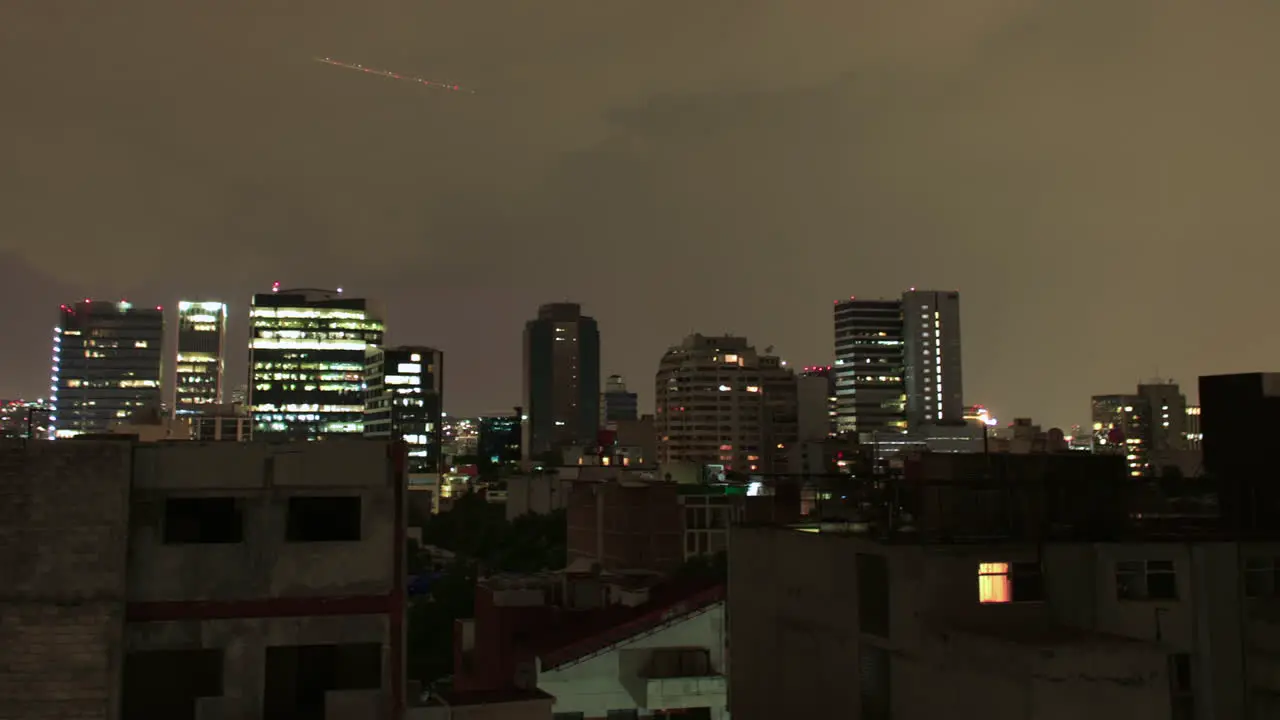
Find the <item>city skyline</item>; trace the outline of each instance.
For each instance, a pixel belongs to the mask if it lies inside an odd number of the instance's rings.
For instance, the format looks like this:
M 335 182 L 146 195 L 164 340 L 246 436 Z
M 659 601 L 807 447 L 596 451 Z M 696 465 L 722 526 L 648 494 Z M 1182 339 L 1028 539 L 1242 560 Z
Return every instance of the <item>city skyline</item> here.
M 273 283 L 340 286 L 387 303 L 393 342 L 433 344 L 453 357 L 450 398 L 467 415 L 512 406 L 520 397 L 518 335 L 532 307 L 563 298 L 582 303 L 606 331 L 601 371 L 627 376 L 650 406 L 649 382 L 663 350 L 690 332 L 742 334 L 801 365 L 830 362 L 829 305 L 840 297 L 892 297 L 911 286 L 958 290 L 965 296 L 965 401 L 1057 426 L 1088 422 L 1088 398 L 1158 375 L 1179 379 L 1276 365 L 1280 338 L 1268 333 L 1267 287 L 1280 247 L 1260 241 L 1280 219 L 1269 195 L 1280 159 L 1272 131 L 1280 117 L 1268 74 L 1277 53 L 1275 10 L 1263 4 L 1220 12 L 1201 3 L 980 3 L 959 13 L 952 2 L 801 4 L 778 23 L 775 6 L 749 0 L 732 8 L 660 1 L 608 6 L 571 0 L 531 8 L 524 3 L 425 5 L 318 1 L 302 19 L 268 14 L 258 4 L 232 2 L 212 18 L 159 0 L 104 5 L 71 1 L 54 14 L 38 3 L 0 3 L 0 89 L 7 101 L 0 128 L 15 150 L 0 168 L 1 335 L 15 347 L 46 345 L 57 305 L 87 295 L 171 306 L 183 297 L 215 297 L 231 303 L 231 376 L 242 376 L 245 300 Z M 0 357 L 0 396 L 42 393 L 48 361 L 8 349 Z M 317 56 L 477 87 L 477 95 L 438 91 L 325 66 Z
M 964 405 L 981 404 L 992 409 L 1006 425 L 1016 417 L 1029 417 L 1046 427 L 1060 427 L 1067 431 L 1072 425 L 1087 427 L 1091 419 L 1090 397 L 1123 391 L 1126 387 L 1165 378 L 1163 374 L 1165 365 L 1153 365 L 1149 373 L 1135 375 L 1107 386 L 1100 391 L 1095 388 L 1086 388 L 1083 398 L 1074 412 L 1068 411 L 1066 420 L 1058 423 L 1046 415 L 1029 411 L 1016 400 L 1011 403 L 1003 403 L 995 399 L 1003 395 L 1015 397 L 1027 394 L 1017 392 L 1017 388 L 1003 387 L 997 383 L 995 391 L 985 395 L 976 395 L 966 388 L 964 395 Z M 251 301 L 237 302 L 215 292 L 206 292 L 199 295 L 225 304 L 227 308 L 225 389 L 228 395 L 238 386 L 248 384 L 248 366 L 245 361 L 249 346 L 249 332 Z M 445 409 L 446 414 L 461 417 L 474 417 L 501 412 L 520 401 L 520 335 L 525 321 L 521 321 L 511 350 L 516 365 L 513 378 L 497 377 L 506 385 L 514 384 L 517 388 L 510 401 L 504 403 L 500 396 L 496 402 L 485 404 L 484 400 L 474 400 L 476 393 L 457 397 L 465 391 L 458 390 L 456 374 L 464 374 L 466 367 L 455 370 L 455 376 L 450 379 L 451 388 L 449 402 Z M 162 370 L 164 395 L 166 400 L 172 395 L 176 334 L 171 332 L 175 314 L 180 303 L 175 301 L 157 306 L 164 308 L 166 328 Z M 48 368 L 45 364 L 43 383 L 38 379 L 27 384 L 36 385 L 36 391 L 22 394 L 20 387 L 5 370 L 15 359 L 9 354 L 0 354 L 0 398 L 33 400 L 47 396 L 47 392 L 40 394 L 41 384 L 47 386 Z M 630 376 L 644 378 L 643 382 L 631 384 L 631 390 L 639 395 L 640 412 L 647 414 L 653 411 L 654 397 L 649 380 L 656 372 L 662 356 L 659 352 L 650 363 L 640 362 L 629 365 L 634 369 Z M 430 338 L 412 337 L 400 332 L 394 323 L 388 323 L 385 346 L 418 342 L 437 345 Z M 790 367 L 799 369 L 810 364 L 824 366 L 833 364 L 835 359 L 834 349 L 828 358 L 812 361 L 807 358 L 799 361 L 784 348 L 774 350 Z M 881 300 L 891 303 L 899 302 L 907 288 L 896 293 L 888 292 L 878 296 L 858 296 L 859 300 Z M 1194 404 L 1196 397 L 1196 386 L 1176 376 L 1171 381 L 1181 382 L 1189 403 Z M 965 367 L 965 386 L 970 384 L 971 345 L 966 343 L 962 349 Z M 607 375 L 622 374 L 605 361 L 601 362 L 602 381 L 600 390 L 603 394 Z M 384 305 L 375 292 L 347 292 L 348 297 L 366 296 L 373 302 Z M 971 303 L 967 303 L 964 313 L 966 327 L 979 323 L 980 318 L 971 318 Z M 830 303 L 823 306 L 827 323 L 824 330 L 830 343 L 831 327 Z M 611 355 L 609 339 L 605 338 L 601 343 L 602 358 Z M 153 295 L 143 292 L 131 294 L 149 298 Z M 386 308 L 385 313 L 395 316 L 395 308 Z M 193 294 L 178 292 L 173 297 L 185 297 Z M 109 295 L 100 294 L 98 299 L 105 302 Z M 607 319 L 600 322 L 608 332 Z M 1188 376 L 1194 378 L 1199 371 L 1193 370 Z M 11 386 L 18 390 L 4 393 Z M 266 289 L 259 288 L 257 293 L 266 293 Z M 535 303 L 533 310 L 541 305 L 547 303 Z M 31 358 L 17 357 L 18 362 Z M 274 283 L 267 288 L 279 285 Z

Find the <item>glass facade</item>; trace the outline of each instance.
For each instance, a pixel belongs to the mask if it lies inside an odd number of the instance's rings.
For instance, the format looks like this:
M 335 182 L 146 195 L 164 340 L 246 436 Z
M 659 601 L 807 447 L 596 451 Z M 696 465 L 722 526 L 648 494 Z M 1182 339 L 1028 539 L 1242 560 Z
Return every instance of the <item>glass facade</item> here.
M 87 300 L 61 307 L 60 323 L 55 329 L 52 360 L 50 436 L 71 437 L 82 434 L 108 432 L 113 423 L 126 420 L 143 408 L 159 409 L 161 367 L 164 321 L 162 308 L 137 308 L 125 301 L 116 303 Z
M 400 439 L 407 445 L 408 471 L 411 475 L 442 472 L 442 440 L 443 352 L 427 347 L 396 347 L 381 349 L 369 349 L 366 354 L 366 380 L 364 422 L 364 436 Z
M 222 401 L 227 306 L 220 302 L 199 302 L 181 301 L 178 310 L 178 327 L 175 368 L 174 411 L 179 414 L 190 414 Z
M 381 343 L 385 325 L 370 311 L 366 300 L 343 297 L 339 291 L 311 290 L 282 290 L 255 296 L 250 312 L 251 327 L 249 404 L 252 410 L 255 436 L 285 436 L 301 439 L 317 439 L 332 435 L 359 434 L 363 433 L 365 352 Z
M 836 302 L 834 310 L 836 364 L 834 369 L 835 381 L 837 433 L 905 432 L 906 428 L 906 390 L 904 380 L 904 348 L 902 304 L 899 300 L 850 300 Z
M 483 470 L 492 470 L 505 467 L 510 468 L 518 468 L 522 455 L 522 409 L 518 409 L 513 415 L 485 416 L 480 418 L 477 445 L 478 463 Z

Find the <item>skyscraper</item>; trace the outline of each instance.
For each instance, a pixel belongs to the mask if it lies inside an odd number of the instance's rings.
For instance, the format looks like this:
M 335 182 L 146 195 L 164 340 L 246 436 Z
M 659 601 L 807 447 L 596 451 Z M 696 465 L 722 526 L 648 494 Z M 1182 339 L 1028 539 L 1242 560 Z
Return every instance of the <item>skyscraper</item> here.
M 180 301 L 178 309 L 173 411 L 179 414 L 188 414 L 200 411 L 205 406 L 215 405 L 222 402 L 227 306 L 220 302 L 200 302 Z
M 902 306 L 899 300 L 859 300 L 851 297 L 848 301 L 837 301 L 834 307 L 837 432 L 862 434 L 887 431 L 902 431 L 906 430 Z
M 911 427 L 964 420 L 959 293 L 911 290 L 897 300 L 849 300 L 835 302 L 837 429 L 840 433 L 901 432 Z
M 443 471 L 442 463 L 443 353 L 433 348 L 416 346 L 367 349 L 364 430 L 365 437 L 395 438 L 404 441 L 408 448 L 408 470 L 410 474 L 438 473 Z
M 523 449 L 526 459 L 536 458 L 549 451 L 566 446 L 594 447 L 600 424 L 600 337 L 596 319 L 582 314 L 580 305 L 572 303 L 556 303 L 540 306 L 537 318 L 528 322 L 524 332 L 524 404 L 528 417 L 523 429 Z
M 107 432 L 113 422 L 126 420 L 140 409 L 150 407 L 158 409 L 160 404 L 161 361 L 164 327 L 162 308 L 137 308 L 127 302 L 86 301 L 61 306 L 60 325 L 55 328 L 50 400 L 53 407 L 50 419 L 51 436 L 68 437 L 86 433 Z
M 705 477 L 727 472 L 776 472 L 781 462 L 781 452 L 797 439 L 796 378 L 776 356 L 758 354 L 744 337 L 690 335 L 663 355 L 655 380 L 655 428 L 658 441 L 658 463 L 689 462 L 702 466 Z
M 913 289 L 903 295 L 904 370 L 907 422 L 909 428 L 939 422 L 963 422 L 964 418 L 961 348 L 959 294 L 954 292 L 920 291 Z
M 312 289 L 276 290 L 254 296 L 250 314 L 251 322 L 249 403 L 254 417 L 254 436 L 280 434 L 297 438 L 316 439 L 331 435 L 362 434 L 363 428 L 366 351 L 381 344 L 385 325 L 365 299 L 346 297 L 338 291 Z
M 622 421 L 635 421 L 638 416 L 638 397 L 636 393 L 628 391 L 625 382 L 620 375 L 612 375 L 607 379 L 602 397 L 602 404 L 601 421 L 606 424 Z

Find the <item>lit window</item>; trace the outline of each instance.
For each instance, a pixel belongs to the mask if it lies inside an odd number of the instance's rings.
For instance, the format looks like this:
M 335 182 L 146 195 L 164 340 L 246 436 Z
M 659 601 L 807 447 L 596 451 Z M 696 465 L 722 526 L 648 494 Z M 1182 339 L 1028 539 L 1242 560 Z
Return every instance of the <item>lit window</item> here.
M 1012 581 L 1010 575 L 1010 566 L 1006 563 L 982 563 L 979 567 L 979 598 L 981 603 L 1007 603 L 1012 602 Z
M 1044 595 L 1041 571 L 1038 563 L 998 563 L 980 563 L 978 572 L 979 600 L 981 604 L 999 604 L 1019 602 L 1036 602 L 1044 600 Z
M 735 354 L 726 354 L 724 357 L 724 362 L 727 364 L 737 364 L 739 357 Z

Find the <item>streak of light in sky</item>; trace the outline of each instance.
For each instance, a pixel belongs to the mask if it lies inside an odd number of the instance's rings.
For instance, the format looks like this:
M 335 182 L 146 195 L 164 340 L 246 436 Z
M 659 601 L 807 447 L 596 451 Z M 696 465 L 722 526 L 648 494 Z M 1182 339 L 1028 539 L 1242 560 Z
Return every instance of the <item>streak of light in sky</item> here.
M 474 90 L 465 89 L 456 84 L 435 81 L 420 77 L 371 68 L 358 64 L 352 64 L 339 61 L 326 57 L 313 58 L 315 61 L 329 65 L 353 70 L 398 80 L 413 82 L 433 88 L 470 94 L 475 94 Z

